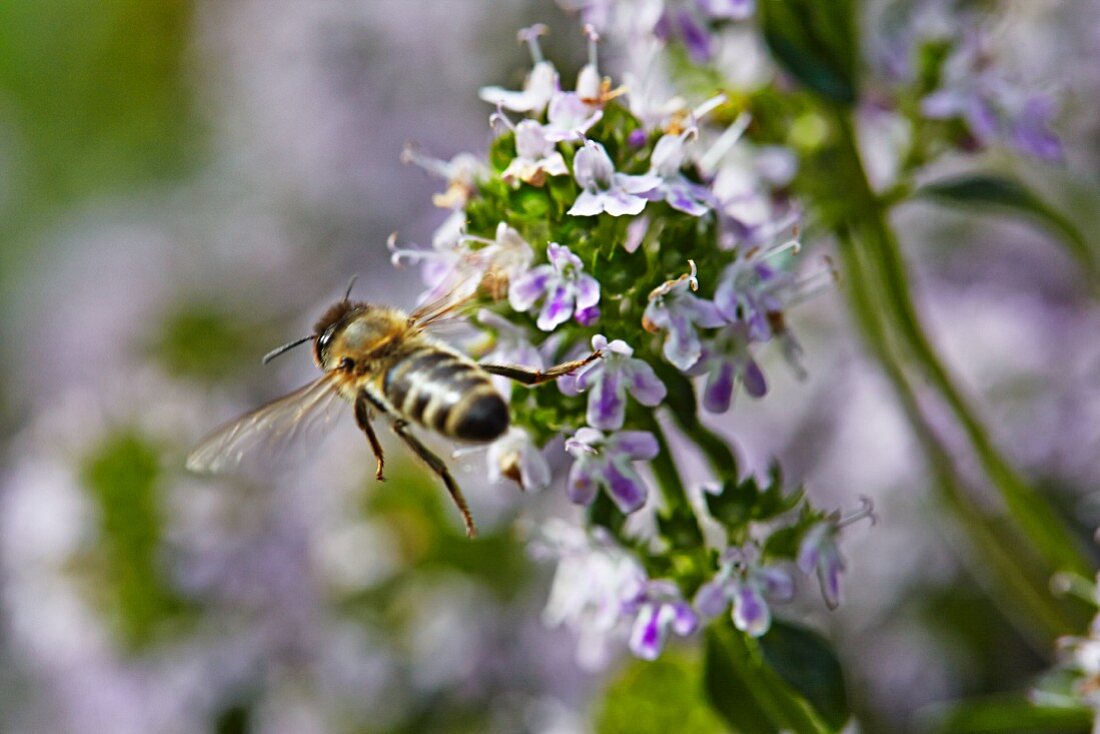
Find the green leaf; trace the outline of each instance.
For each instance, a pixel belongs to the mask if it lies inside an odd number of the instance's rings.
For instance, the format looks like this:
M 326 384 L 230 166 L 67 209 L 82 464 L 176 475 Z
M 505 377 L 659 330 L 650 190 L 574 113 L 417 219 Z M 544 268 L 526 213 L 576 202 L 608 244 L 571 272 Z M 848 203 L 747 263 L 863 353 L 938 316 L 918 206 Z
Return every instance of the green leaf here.
M 704 679 L 706 691 L 713 707 L 738 731 L 750 734 L 781 731 L 806 732 L 831 732 L 839 729 L 829 724 L 763 660 L 756 641 L 733 628 L 727 619 L 707 629 Z
M 994 174 L 976 173 L 952 178 L 926 185 L 916 191 L 915 196 L 928 198 L 950 205 L 968 209 L 984 208 L 1011 211 L 1033 220 L 1063 239 L 1071 253 L 1095 275 L 1100 271 L 1093 252 L 1087 240 L 1077 227 L 1065 216 L 1046 203 L 1020 182 Z
M 629 665 L 608 685 L 595 717 L 595 728 L 598 734 L 661 734 L 672 731 L 697 732 L 701 734 L 725 732 L 727 728 L 708 706 L 698 684 L 699 661 L 670 649 L 654 662 L 636 661 Z
M 811 90 L 832 101 L 851 106 L 856 100 L 856 42 L 855 19 L 851 0 L 764 0 L 759 6 L 764 28 L 765 39 L 776 58 L 791 74 Z
M 841 666 L 828 642 L 818 634 L 806 628 L 775 619 L 767 634 L 760 639 L 761 650 L 767 663 L 811 704 L 825 722 L 835 729 L 840 729 L 850 716 Z
M 1090 731 L 1092 712 L 1085 708 L 1036 706 L 1021 695 L 1002 695 L 934 707 L 920 712 L 919 718 L 923 723 L 919 730 L 943 734 L 1032 734 L 1074 732 L 1085 734 Z
M 708 631 L 705 653 L 704 683 L 706 692 L 712 706 L 734 729 L 745 734 L 770 734 L 775 731 L 767 713 L 757 702 L 752 692 L 731 657 L 737 653 L 730 650 L 718 632 Z

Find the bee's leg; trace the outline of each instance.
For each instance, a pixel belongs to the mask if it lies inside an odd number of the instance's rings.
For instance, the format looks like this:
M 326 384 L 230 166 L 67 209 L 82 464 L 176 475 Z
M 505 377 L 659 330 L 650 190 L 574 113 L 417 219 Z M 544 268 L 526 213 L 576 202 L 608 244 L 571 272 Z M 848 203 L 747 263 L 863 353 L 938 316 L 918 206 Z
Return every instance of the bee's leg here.
M 478 365 L 489 374 L 499 375 L 511 379 L 528 386 L 532 386 L 561 377 L 574 371 L 598 358 L 602 352 L 596 351 L 582 359 L 575 360 L 559 364 L 543 370 L 537 370 L 526 367 L 514 365 L 504 365 L 482 364 Z
M 374 431 L 370 421 L 370 403 L 369 398 L 365 392 L 361 392 L 355 402 L 355 415 L 358 426 L 366 435 L 376 460 L 376 479 L 380 481 L 384 479 L 383 473 L 384 463 L 383 449 Z
M 464 522 L 466 535 L 471 538 L 476 537 L 477 533 L 473 519 L 461 490 L 444 462 L 409 431 L 407 422 L 403 419 L 398 418 L 393 421 L 393 428 L 396 434 L 441 478 L 462 516 Z

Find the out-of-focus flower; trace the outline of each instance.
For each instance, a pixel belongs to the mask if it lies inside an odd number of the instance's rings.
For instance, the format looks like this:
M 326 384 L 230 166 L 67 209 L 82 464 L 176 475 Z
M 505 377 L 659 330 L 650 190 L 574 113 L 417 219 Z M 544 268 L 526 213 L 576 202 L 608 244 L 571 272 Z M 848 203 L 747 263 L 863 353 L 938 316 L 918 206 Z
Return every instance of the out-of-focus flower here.
M 759 548 L 752 544 L 740 547 L 728 548 L 721 557 L 719 569 L 715 576 L 697 591 L 694 601 L 695 608 L 706 618 L 716 617 L 732 605 L 732 618 L 736 627 L 754 637 L 762 636 L 770 629 L 771 617 L 768 601 L 789 601 L 794 595 L 794 583 L 789 573 L 781 568 L 761 565 Z
M 620 431 L 607 435 L 593 428 L 584 427 L 565 442 L 565 450 L 575 458 L 568 478 L 568 495 L 574 503 L 587 505 L 593 501 L 599 488 L 602 486 L 621 511 L 627 515 L 644 506 L 649 489 L 633 467 L 633 462 L 653 459 L 660 452 L 657 440 L 651 433 L 644 431 Z
M 786 271 L 775 269 L 767 261 L 789 250 L 798 252 L 801 246 L 797 239 L 791 239 L 781 244 L 754 248 L 738 257 L 724 272 L 715 293 L 714 303 L 719 313 L 730 323 L 742 323 L 747 326 L 749 339 L 753 341 L 767 341 L 773 334 L 773 314 L 781 314 L 785 303 L 784 295 L 789 294 L 795 283 L 793 276 Z
M 748 329 L 742 324 L 727 324 L 710 339 L 704 343 L 700 358 L 688 373 L 694 375 L 708 375 L 703 394 L 703 405 L 711 413 L 724 413 L 730 408 L 736 382 L 742 384 L 749 395 L 759 398 L 766 394 L 767 383 L 763 373 L 749 351 Z
M 550 263 L 535 267 L 512 281 L 509 290 L 509 301 L 513 309 L 520 312 L 528 312 L 541 298 L 543 306 L 537 320 L 537 327 L 544 331 L 551 331 L 574 315 L 579 320 L 583 320 L 587 311 L 597 306 L 600 298 L 600 287 L 595 278 L 583 272 L 583 263 L 567 247 L 551 242 L 546 249 Z
M 698 361 L 702 353 L 702 345 L 695 328 L 715 328 L 723 324 L 724 320 L 713 302 L 695 297 L 692 292 L 698 289 L 697 269 L 694 263 L 689 261 L 690 273 L 662 284 L 649 295 L 649 302 L 643 314 L 643 326 L 653 334 L 664 330 L 666 334 L 662 352 L 668 361 L 679 369 L 686 371 Z
M 462 234 L 455 243 L 444 242 L 432 249 L 397 247 L 395 237 L 391 236 L 388 245 L 393 263 L 399 265 L 405 262 L 422 262 L 422 276 L 429 288 L 420 298 L 420 302 L 428 302 L 448 295 L 458 298 L 472 294 L 482 287 L 495 299 L 502 298 L 511 283 L 520 275 L 527 272 L 534 257 L 533 250 L 515 229 L 501 221 L 493 240 Z
M 518 35 L 520 41 L 528 44 L 532 56 L 533 68 L 520 91 L 510 91 L 497 86 L 483 87 L 479 92 L 480 98 L 487 102 L 512 111 L 541 115 L 553 96 L 559 89 L 558 74 L 552 63 L 544 59 L 537 39 L 548 31 L 544 24 L 537 24 L 520 31 Z
M 488 176 L 488 167 L 482 159 L 470 153 L 459 153 L 448 161 L 425 155 L 414 145 L 409 144 L 402 152 L 401 161 L 407 164 L 414 164 L 431 174 L 447 181 L 448 187 L 445 192 L 433 195 L 433 203 L 440 208 L 451 209 L 462 209 L 476 190 L 477 182 Z
M 555 149 L 555 143 L 548 139 L 543 125 L 534 120 L 529 119 L 520 121 L 515 127 L 516 157 L 501 174 L 502 179 L 511 185 L 518 180 L 536 186 L 542 186 L 547 176 L 568 175 L 568 169 L 561 153 Z
M 846 567 L 838 545 L 839 530 L 861 519 L 868 518 L 874 523 L 873 504 L 868 498 L 862 497 L 860 509 L 842 518 L 839 511 L 811 527 L 803 538 L 797 557 L 797 565 L 802 572 L 808 575 L 816 573 L 818 577 L 826 604 L 831 608 L 835 608 L 841 601 L 840 576 Z
M 699 622 L 698 615 L 682 597 L 678 588 L 673 582 L 664 580 L 649 580 L 640 588 L 638 596 L 629 602 L 627 608 L 637 610 L 629 641 L 629 648 L 634 655 L 645 660 L 654 660 L 660 655 L 671 631 L 684 638 L 697 630 Z
M 625 606 L 638 598 L 646 583 L 646 574 L 635 557 L 615 543 L 599 527 L 589 532 L 560 520 L 552 519 L 542 526 L 540 537 L 531 544 L 531 552 L 537 558 L 552 558 L 558 561 L 543 619 L 548 626 L 565 625 L 578 635 L 577 659 L 581 666 L 590 669 L 601 667 L 608 656 L 608 644 L 623 628 Z
M 487 455 L 489 479 L 494 482 L 506 477 L 514 481 L 525 491 L 539 491 L 549 486 L 551 479 L 551 471 L 545 458 L 539 450 L 532 442 L 528 433 L 521 428 L 512 425 L 504 435 L 489 446 Z
M 962 118 L 977 141 L 985 147 L 995 143 L 1007 143 L 1022 153 L 1050 161 L 1062 159 L 1062 147 L 1060 141 L 1050 128 L 1056 110 L 1051 99 L 1043 93 L 1031 93 L 1011 83 L 996 66 L 989 63 L 988 55 L 983 47 L 984 38 L 977 32 L 971 32 L 957 45 L 954 53 L 944 65 L 942 86 L 922 100 L 921 111 L 925 116 L 934 119 Z
M 633 215 L 639 214 L 646 207 L 647 199 L 643 196 L 661 184 L 661 178 L 653 174 L 631 175 L 617 172 L 603 145 L 590 140 L 585 142 L 584 147 L 576 153 L 574 160 L 574 178 L 583 189 L 567 214 L 577 216 L 594 216 L 604 212 L 612 216 Z
M 516 365 L 539 369 L 545 366 L 542 355 L 536 347 L 529 341 L 525 330 L 493 312 L 486 309 L 480 309 L 476 316 L 478 322 L 497 332 L 494 346 L 482 359 L 483 363 L 491 364 Z
M 650 173 L 660 178 L 659 185 L 645 196 L 651 200 L 664 200 L 674 209 L 693 216 L 702 216 L 710 209 L 711 195 L 707 187 L 689 180 L 681 171 L 687 157 L 685 148 L 687 139 L 697 134 L 693 127 L 679 134 L 666 134 L 659 139 L 652 152 Z
M 592 350 L 600 353 L 600 357 L 571 376 L 567 376 L 559 380 L 559 384 L 567 394 L 571 390 L 589 392 L 586 417 L 589 426 L 603 430 L 616 430 L 622 427 L 625 415 L 627 391 L 641 404 L 650 407 L 658 405 L 666 396 L 666 389 L 663 383 L 658 379 L 651 366 L 643 360 L 633 357 L 634 350 L 622 340 L 609 341 L 600 333 L 591 340 Z

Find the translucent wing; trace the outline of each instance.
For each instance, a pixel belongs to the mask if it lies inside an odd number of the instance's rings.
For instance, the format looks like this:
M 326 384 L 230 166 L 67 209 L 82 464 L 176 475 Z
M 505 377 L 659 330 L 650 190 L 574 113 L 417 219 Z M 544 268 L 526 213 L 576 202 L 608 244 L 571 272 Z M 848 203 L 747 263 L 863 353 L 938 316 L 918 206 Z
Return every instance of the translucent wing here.
M 202 473 L 222 472 L 240 465 L 244 457 L 258 452 L 276 454 L 303 433 L 326 428 L 332 424 L 333 406 L 338 404 L 338 384 L 330 375 L 326 375 L 281 398 L 275 400 L 216 429 L 199 443 L 187 457 L 186 465 L 189 470 Z
M 448 291 L 442 295 L 423 304 L 410 314 L 410 321 L 420 327 L 434 326 L 447 321 L 465 316 L 476 301 L 476 294 L 477 282 L 473 281 L 473 288 L 469 288 L 467 284 Z

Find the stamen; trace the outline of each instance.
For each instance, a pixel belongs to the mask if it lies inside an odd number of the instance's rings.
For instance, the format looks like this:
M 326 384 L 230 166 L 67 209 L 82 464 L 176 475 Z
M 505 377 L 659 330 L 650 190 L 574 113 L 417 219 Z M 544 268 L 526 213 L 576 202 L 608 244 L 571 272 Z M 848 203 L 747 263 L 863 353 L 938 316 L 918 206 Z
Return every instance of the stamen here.
M 699 164 L 704 173 L 709 174 L 713 173 L 722 160 L 737 143 L 741 138 L 752 120 L 752 115 L 743 111 L 701 158 Z
M 724 93 L 720 93 L 715 96 L 705 101 L 692 110 L 691 116 L 697 121 L 726 102 L 728 98 Z
M 601 39 L 593 24 L 585 24 L 581 32 L 588 38 L 588 62 L 594 69 L 598 69 L 597 56 L 598 41 Z
M 749 254 L 748 259 L 755 261 L 753 262 L 767 260 L 777 256 L 789 250 L 793 250 L 794 254 L 798 254 L 801 250 L 801 243 L 797 238 L 793 238 L 783 243 L 770 249 L 762 248 L 756 248 Z
M 417 165 L 428 172 L 441 178 L 448 179 L 450 176 L 449 168 L 446 162 L 439 159 L 427 156 L 420 152 L 418 145 L 412 142 L 408 142 L 403 149 L 400 157 L 401 163 Z
M 534 64 L 538 64 L 544 61 L 538 38 L 549 33 L 549 29 L 545 24 L 537 23 L 536 24 L 520 30 L 517 35 L 519 42 L 527 44 Z
M 872 500 L 866 496 L 860 496 L 861 507 L 852 513 L 837 520 L 836 527 L 838 529 L 845 527 L 865 518 L 869 518 L 872 525 L 876 524 L 878 518 L 874 513 L 874 506 Z
M 489 121 L 490 128 L 496 133 L 498 123 L 504 126 L 509 130 L 514 132 L 516 128 L 513 122 L 504 114 L 502 106 L 498 102 L 497 111 L 490 116 Z
M 694 260 L 689 259 L 690 272 L 682 275 L 674 279 L 666 281 L 652 290 L 648 297 L 648 301 L 653 301 L 666 295 L 679 284 L 686 282 L 692 291 L 698 291 L 697 267 Z

